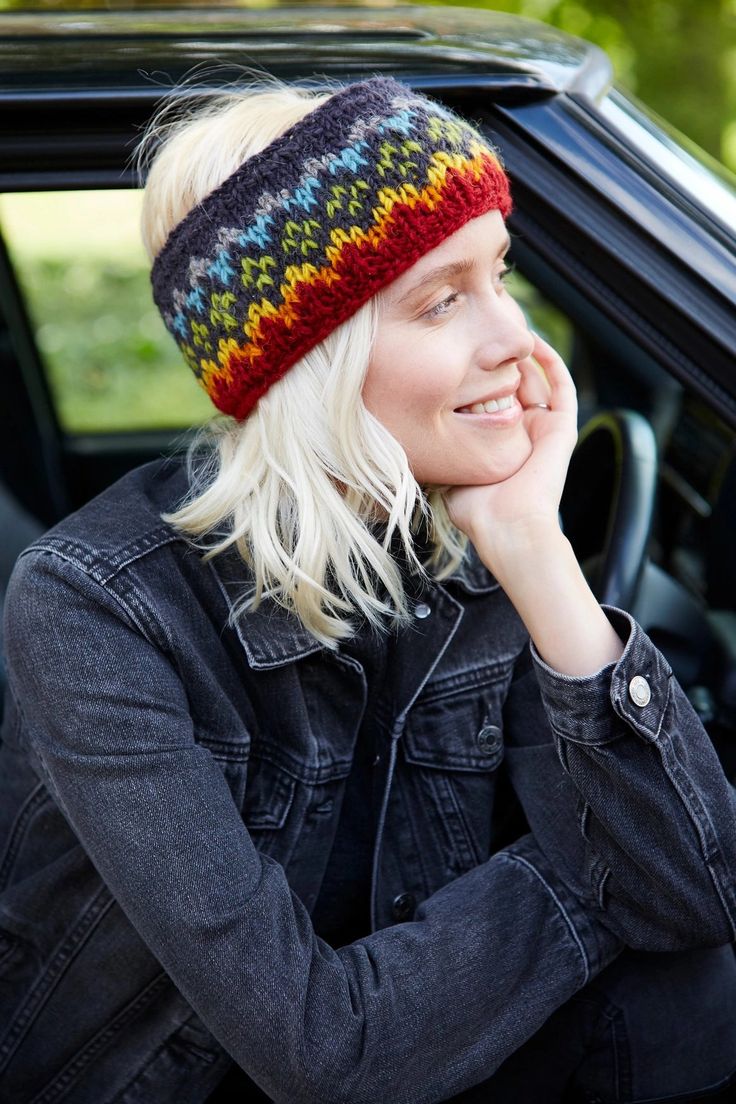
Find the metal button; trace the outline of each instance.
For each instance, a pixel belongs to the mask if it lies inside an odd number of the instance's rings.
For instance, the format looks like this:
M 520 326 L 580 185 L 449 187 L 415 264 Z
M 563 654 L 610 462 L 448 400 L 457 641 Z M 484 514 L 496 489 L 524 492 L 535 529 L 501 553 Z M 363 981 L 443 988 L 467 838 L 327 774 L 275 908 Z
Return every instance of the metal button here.
M 431 607 L 425 603 L 418 603 L 414 609 L 414 614 L 417 619 L 425 619 L 431 615 Z
M 501 736 L 501 729 L 497 726 L 491 724 L 482 726 L 476 737 L 476 743 L 480 751 L 484 753 L 489 754 L 495 751 L 499 744 Z
M 381 761 L 381 757 L 380 753 L 376 754 L 372 762 L 372 767 L 376 767 L 379 765 Z
M 633 677 L 629 685 L 629 695 L 634 704 L 642 709 L 647 706 L 651 699 L 651 692 L 649 684 L 643 676 L 638 675 Z
M 392 915 L 394 919 L 400 922 L 408 920 L 413 915 L 416 905 L 416 899 L 414 895 L 410 893 L 402 893 L 394 898 L 392 905 Z

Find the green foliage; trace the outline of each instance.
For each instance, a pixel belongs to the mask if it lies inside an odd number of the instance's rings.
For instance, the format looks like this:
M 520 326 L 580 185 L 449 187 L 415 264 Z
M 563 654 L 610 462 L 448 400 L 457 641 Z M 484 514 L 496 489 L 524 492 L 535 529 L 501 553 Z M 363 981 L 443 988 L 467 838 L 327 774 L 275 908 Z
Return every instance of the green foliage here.
M 24 295 L 35 321 L 38 345 L 45 362 L 60 421 L 65 430 L 76 433 L 187 426 L 204 420 L 214 413 L 211 404 L 186 367 L 172 338 L 168 335 L 153 304 L 146 272 L 130 262 L 77 260 L 70 258 L 24 258 L 18 269 Z
M 174 341 L 166 331 L 152 299 L 147 260 L 139 234 L 141 192 L 126 190 L 91 192 L 8 194 L 0 197 L 0 222 L 32 321 L 61 424 L 70 433 L 177 427 L 201 421 L 213 414 L 212 407 L 184 363 Z
M 576 0 L 422 0 L 442 6 L 473 7 L 512 13 L 540 20 L 601 46 L 611 58 L 618 81 L 702 148 L 736 171 L 736 0 L 585 0 L 584 4 Z

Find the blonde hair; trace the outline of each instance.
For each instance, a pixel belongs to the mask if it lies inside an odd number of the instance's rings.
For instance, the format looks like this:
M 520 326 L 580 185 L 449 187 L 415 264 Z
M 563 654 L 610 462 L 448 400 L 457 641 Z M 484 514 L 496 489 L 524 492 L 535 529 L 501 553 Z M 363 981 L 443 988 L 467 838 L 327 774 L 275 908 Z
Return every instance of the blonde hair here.
M 253 578 L 233 607 L 235 619 L 268 597 L 292 612 L 320 643 L 331 646 L 356 631 L 355 614 L 378 627 L 410 617 L 400 567 L 391 550 L 397 538 L 411 570 L 443 579 L 455 569 L 464 555 L 466 539 L 451 523 L 439 488 L 421 488 L 414 479 L 403 447 L 363 405 L 361 393 L 383 305 L 379 293 L 300 360 L 261 399 L 244 422 L 219 417 L 196 436 L 189 451 L 189 494 L 177 511 L 163 516 L 210 558 L 235 545 Z M 150 162 L 143 203 L 142 236 L 151 259 L 161 248 L 171 230 L 198 203 L 241 165 L 328 97 L 269 78 L 265 88 L 261 74 L 258 82 L 212 99 L 205 107 L 168 105 L 150 122 L 139 149 L 139 168 Z M 429 535 L 430 554 L 425 565 L 417 557 L 413 541 L 420 528 Z

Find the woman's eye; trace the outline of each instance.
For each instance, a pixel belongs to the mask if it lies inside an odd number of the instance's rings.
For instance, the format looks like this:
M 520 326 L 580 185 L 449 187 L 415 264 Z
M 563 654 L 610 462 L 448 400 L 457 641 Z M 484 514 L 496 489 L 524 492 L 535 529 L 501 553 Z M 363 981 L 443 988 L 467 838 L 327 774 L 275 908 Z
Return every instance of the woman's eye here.
M 503 270 L 498 273 L 497 278 L 498 282 L 503 285 L 512 274 L 514 271 L 514 265 L 510 264 L 505 266 Z
M 435 306 L 426 312 L 426 317 L 431 318 L 438 317 L 445 313 L 448 308 L 458 299 L 458 293 L 453 293 Z

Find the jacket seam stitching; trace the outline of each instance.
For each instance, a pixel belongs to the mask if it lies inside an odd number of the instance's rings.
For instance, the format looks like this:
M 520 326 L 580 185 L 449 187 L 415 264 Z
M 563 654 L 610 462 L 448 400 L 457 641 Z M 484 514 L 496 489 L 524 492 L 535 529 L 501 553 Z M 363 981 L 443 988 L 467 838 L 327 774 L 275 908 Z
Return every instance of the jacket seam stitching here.
M 0 1070 L 5 1069 L 40 1013 L 77 956 L 114 903 L 113 899 L 106 887 L 101 886 L 75 923 L 55 949 L 44 973 L 34 985 L 4 1037 L 0 1042 Z
M 49 800 L 48 788 L 40 780 L 26 798 L 12 824 L 8 840 L 8 844 L 1 858 L 0 867 L 0 891 L 4 890 L 31 822 L 40 808 Z
M 117 575 L 111 575 L 105 582 L 97 577 L 84 565 L 59 548 L 34 546 L 34 548 L 25 551 L 41 551 L 48 555 L 56 556 L 60 561 L 69 564 L 94 586 L 99 588 L 117 604 L 130 623 L 143 637 L 152 646 L 160 648 L 162 642 L 154 639 L 133 611 L 128 602 L 124 600 L 118 589 L 108 585 Z M 81 593 L 80 588 L 73 580 L 64 577 L 64 581 Z
M 30 1104 L 50 1104 L 61 1095 L 65 1095 L 97 1056 L 106 1049 L 127 1025 L 158 993 L 166 982 L 173 984 L 163 970 L 149 983 L 83 1047 L 77 1052 L 61 1070 L 56 1073 L 52 1081 L 42 1088 Z M 139 1069 L 131 1077 L 132 1082 L 143 1071 Z
M 500 851 L 499 855 L 505 858 L 519 863 L 528 869 L 542 884 L 555 903 L 563 918 L 577 947 L 583 962 L 584 978 L 583 984 L 587 984 L 591 975 L 589 959 L 582 941 L 570 916 L 556 892 L 537 868 L 524 857 L 507 851 Z
M 162 525 L 156 529 L 150 530 L 148 536 L 140 538 L 141 543 L 147 541 L 142 547 L 128 549 L 124 554 L 126 558 L 117 563 L 106 572 L 98 569 L 103 566 L 99 553 L 93 558 L 84 555 L 90 551 L 85 546 L 72 540 L 57 541 L 53 538 L 48 539 L 41 537 L 21 553 L 21 557 L 40 551 L 54 554 L 78 568 L 100 585 L 105 586 L 130 564 L 171 543 L 184 542 L 182 537 Z

